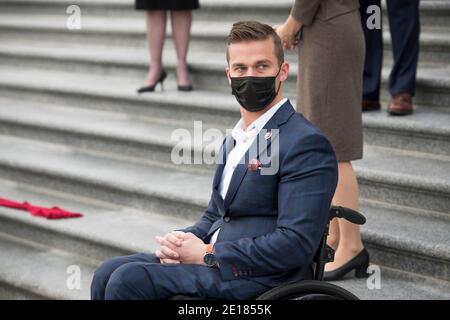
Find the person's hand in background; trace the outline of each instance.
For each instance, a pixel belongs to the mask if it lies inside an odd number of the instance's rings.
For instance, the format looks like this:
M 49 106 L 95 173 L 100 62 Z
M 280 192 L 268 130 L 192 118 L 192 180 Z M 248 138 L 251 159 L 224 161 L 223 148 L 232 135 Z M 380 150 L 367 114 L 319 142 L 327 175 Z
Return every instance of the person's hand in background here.
M 160 260 L 162 264 L 180 264 L 179 255 L 176 250 L 181 247 L 184 237 L 185 233 L 180 231 L 172 231 L 163 237 L 157 236 L 155 238 L 156 240 L 161 246 L 159 250 L 156 250 L 155 254 Z
M 284 50 L 289 50 L 294 48 L 297 44 L 297 34 L 301 29 L 303 25 L 291 16 L 290 15 L 283 25 L 277 25 L 273 26 L 275 31 L 281 39 L 282 45 Z

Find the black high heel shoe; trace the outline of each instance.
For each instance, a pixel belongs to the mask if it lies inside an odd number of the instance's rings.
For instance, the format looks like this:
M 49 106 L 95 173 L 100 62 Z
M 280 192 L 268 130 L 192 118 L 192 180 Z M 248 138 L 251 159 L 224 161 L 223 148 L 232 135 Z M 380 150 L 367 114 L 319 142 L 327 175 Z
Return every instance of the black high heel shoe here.
M 193 86 L 191 85 L 179 85 L 177 86 L 178 90 L 178 91 L 182 91 L 186 92 L 193 91 Z
M 364 248 L 361 252 L 344 265 L 335 270 L 324 273 L 323 281 L 335 281 L 345 278 L 343 277 L 353 270 L 355 270 L 355 278 L 366 278 L 370 275 L 366 272 L 369 265 L 369 260 L 370 260 L 368 251 Z
M 178 91 L 182 91 L 187 92 L 193 91 L 193 87 L 192 84 L 188 85 L 181 85 L 177 84 L 177 87 Z M 192 71 L 190 67 L 191 66 L 187 66 L 187 69 L 188 73 Z
M 164 90 L 163 85 L 164 80 L 166 79 L 167 75 L 166 71 L 163 69 L 161 74 L 159 78 L 155 84 L 150 86 L 144 86 L 138 89 L 137 92 L 140 93 L 148 92 L 152 92 L 154 91 L 157 84 L 160 83 L 161 83 L 161 88 L 162 92 Z

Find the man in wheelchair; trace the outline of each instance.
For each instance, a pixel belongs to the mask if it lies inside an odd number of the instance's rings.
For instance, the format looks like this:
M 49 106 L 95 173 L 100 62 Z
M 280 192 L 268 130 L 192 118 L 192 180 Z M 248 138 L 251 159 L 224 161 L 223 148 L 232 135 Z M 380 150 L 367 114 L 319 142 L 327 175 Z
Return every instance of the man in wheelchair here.
M 139 254 L 114 258 L 105 262 L 96 270 L 91 287 L 91 299 L 167 299 L 179 296 L 207 299 L 252 299 L 281 287 L 288 288 L 310 277 L 311 264 L 315 261 L 319 267 L 312 276 L 320 280 L 324 262 L 330 259 L 325 242 L 332 198 L 337 184 L 337 162 L 332 148 L 325 136 L 292 107 L 291 103 L 283 97 L 281 87 L 288 76 L 289 66 L 284 57 L 281 40 L 270 26 L 256 22 L 239 22 L 234 24 L 228 37 L 227 56 L 228 65 L 226 72 L 232 91 L 240 105 L 241 118 L 230 135 L 226 137 L 219 152 L 210 201 L 207 209 L 195 225 L 157 238 L 161 246 L 154 254 Z M 271 296 L 265 296 L 280 298 L 279 292 Z M 340 208 L 334 208 L 338 216 Z M 346 211 L 341 210 L 341 218 Z

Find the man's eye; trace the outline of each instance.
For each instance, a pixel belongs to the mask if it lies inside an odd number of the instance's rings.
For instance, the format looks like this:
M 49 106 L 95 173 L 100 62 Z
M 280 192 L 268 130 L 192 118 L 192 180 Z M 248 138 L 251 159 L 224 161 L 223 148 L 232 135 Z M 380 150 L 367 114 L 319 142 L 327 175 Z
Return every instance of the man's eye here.
M 266 66 L 268 65 L 260 65 L 258 68 L 262 70 L 268 67 Z

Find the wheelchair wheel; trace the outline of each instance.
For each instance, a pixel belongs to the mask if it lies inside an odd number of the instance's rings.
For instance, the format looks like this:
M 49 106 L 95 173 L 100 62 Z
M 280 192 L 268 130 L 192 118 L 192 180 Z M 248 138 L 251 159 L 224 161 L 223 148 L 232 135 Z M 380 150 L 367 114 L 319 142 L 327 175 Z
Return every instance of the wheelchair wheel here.
M 256 300 L 359 300 L 357 297 L 348 291 L 342 288 L 332 284 L 320 281 L 310 280 L 305 280 L 299 282 L 274 288 L 257 297 Z

